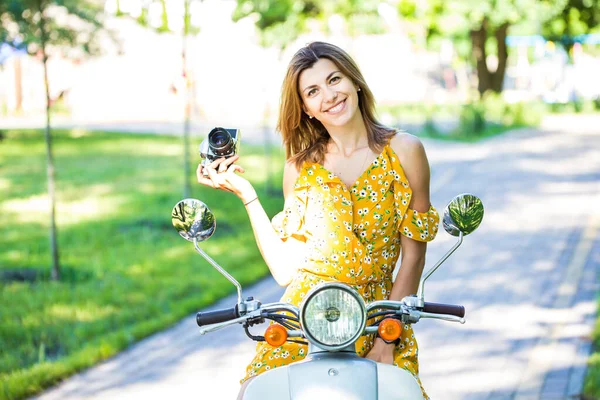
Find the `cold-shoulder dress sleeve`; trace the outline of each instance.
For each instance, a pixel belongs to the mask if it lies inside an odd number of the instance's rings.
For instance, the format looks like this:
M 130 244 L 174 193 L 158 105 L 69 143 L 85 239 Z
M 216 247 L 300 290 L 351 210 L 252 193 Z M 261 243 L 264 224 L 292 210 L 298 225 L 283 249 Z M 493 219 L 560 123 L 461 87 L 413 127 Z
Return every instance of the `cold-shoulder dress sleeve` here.
M 283 210 L 274 216 L 271 221 L 273 227 L 283 242 L 291 237 L 302 242 L 306 242 L 307 238 L 305 233 L 305 217 L 307 205 L 307 201 L 306 190 L 296 185 L 295 189 L 288 197 L 285 202 Z
M 428 242 L 433 240 L 437 235 L 439 223 L 439 214 L 431 204 L 429 209 L 425 212 L 420 212 L 409 207 L 412 196 L 412 190 L 397 156 L 390 147 L 390 157 L 394 184 L 393 188 L 394 192 L 395 209 L 398 217 L 397 222 L 397 229 L 402 235 L 421 242 Z
M 431 205 L 427 212 L 419 212 L 408 207 L 400 225 L 400 233 L 407 237 L 423 242 L 428 242 L 433 240 L 436 236 L 439 224 L 439 215 L 435 208 Z

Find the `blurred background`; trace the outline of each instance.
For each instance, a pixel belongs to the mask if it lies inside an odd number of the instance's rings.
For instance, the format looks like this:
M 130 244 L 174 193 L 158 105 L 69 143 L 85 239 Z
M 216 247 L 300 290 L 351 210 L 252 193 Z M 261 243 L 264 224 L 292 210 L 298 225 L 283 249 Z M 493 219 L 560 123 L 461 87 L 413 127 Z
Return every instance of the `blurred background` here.
M 554 1 L 482 2 L 475 5 L 467 1 L 442 2 L 409 0 L 356 2 L 350 1 L 319 2 L 207 0 L 203 1 L 108 0 L 87 11 L 104 27 L 102 34 L 93 34 L 94 48 L 81 37 L 74 47 L 53 46 L 48 63 L 49 95 L 58 123 L 137 126 L 145 129 L 181 121 L 188 107 L 191 120 L 206 127 L 222 124 L 239 127 L 275 126 L 280 87 L 288 60 L 299 47 L 313 40 L 327 40 L 347 50 L 357 61 L 377 98 L 381 118 L 388 124 L 423 122 L 434 116 L 440 126 L 427 125 L 443 133 L 455 128 L 460 116 L 468 118 L 469 109 L 461 113 L 460 106 L 477 101 L 485 91 L 507 103 L 538 102 L 547 106 L 544 110 L 529 110 L 526 114 L 567 109 L 591 111 L 600 107 L 600 81 L 594 77 L 599 69 L 600 35 L 597 31 L 597 12 L 594 1 Z M 0 113 L 5 127 L 42 123 L 46 102 L 40 50 L 21 36 L 9 34 L 0 48 Z M 512 123 L 536 122 L 534 116 L 516 116 Z M 56 10 L 56 24 L 67 23 L 66 13 Z
M 543 138 L 542 125 L 563 129 L 582 122 L 597 133 L 597 120 L 587 118 L 600 113 L 600 0 L 0 0 L 0 399 L 25 398 L 111 356 L 233 291 L 232 286 L 193 253 L 171 228 L 170 210 L 183 197 L 197 197 L 214 207 L 220 227 L 205 249 L 245 285 L 269 274 L 256 247 L 246 213 L 236 197 L 192 184 L 199 159 L 197 146 L 212 127 L 241 128 L 243 164 L 270 217 L 282 209 L 281 179 L 285 157 L 275 128 L 279 107 L 279 92 L 289 59 L 306 42 L 325 40 L 343 47 L 355 59 L 376 97 L 378 116 L 385 123 L 422 137 L 431 156 L 433 177 L 453 181 L 442 186 L 450 190 L 459 179 L 445 179 L 458 163 L 438 168 L 435 161 L 454 155 L 476 158 L 485 152 L 469 145 L 522 128 Z M 585 389 L 589 395 L 600 396 L 600 358 L 597 352 Z M 490 198 L 499 199 L 504 193 L 499 186 Z M 596 179 L 593 170 L 583 178 Z

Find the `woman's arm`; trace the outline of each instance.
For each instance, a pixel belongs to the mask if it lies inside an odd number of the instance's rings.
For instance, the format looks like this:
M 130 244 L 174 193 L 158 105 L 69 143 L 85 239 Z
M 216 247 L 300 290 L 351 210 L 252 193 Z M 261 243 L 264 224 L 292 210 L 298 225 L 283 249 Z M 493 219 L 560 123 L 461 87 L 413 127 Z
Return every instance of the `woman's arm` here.
M 258 200 L 247 205 L 246 207 L 254 233 L 258 247 L 263 257 L 276 281 L 282 286 L 286 286 L 290 283 L 298 268 L 298 263 L 303 257 L 305 247 L 305 243 L 292 237 L 288 237 L 284 243 L 273 228 L 269 219 Z M 287 200 L 289 196 L 293 194 L 294 186 L 298 176 L 299 172 L 293 163 L 287 162 L 284 168 L 283 185 L 284 198 Z
M 429 210 L 430 204 L 430 173 L 429 164 L 422 144 L 419 139 L 412 135 L 401 132 L 392 139 L 390 145 L 398 157 L 412 190 L 412 196 L 409 207 L 417 211 L 424 212 Z M 397 301 L 408 295 L 416 294 L 425 263 L 425 254 L 427 246 L 426 242 L 419 242 L 401 234 L 401 253 L 400 268 L 392 287 L 389 299 Z M 374 346 L 366 357 L 378 362 L 393 364 L 393 356 L 394 344 L 386 344 L 381 338 L 376 338 Z
M 391 141 L 391 146 L 398 156 L 412 191 L 412 195 L 409 208 L 421 212 L 428 212 L 430 205 L 430 168 L 423 145 L 417 137 L 402 132 Z M 407 295 L 416 294 L 425 263 L 425 256 L 427 243 L 414 240 L 401 234 L 401 253 L 400 268 L 394 282 L 390 296 L 390 300 L 400 300 Z
M 240 198 L 246 207 L 258 247 L 275 280 L 282 286 L 288 286 L 298 268 L 297 261 L 302 259 L 304 247 L 304 243 L 291 237 L 284 242 L 280 238 L 272 226 L 269 218 L 261 204 L 253 187 L 246 179 L 236 174 L 236 171 L 244 172 L 242 168 L 233 163 L 237 160 L 238 156 L 227 159 L 220 159 L 215 161 L 210 165 L 206 167 L 199 165 L 197 172 L 198 182 L 213 188 L 232 192 Z M 284 194 L 285 198 L 293 192 L 293 187 L 299 173 L 293 165 L 288 163 L 284 170 Z M 203 167 L 207 171 L 208 177 L 203 176 Z

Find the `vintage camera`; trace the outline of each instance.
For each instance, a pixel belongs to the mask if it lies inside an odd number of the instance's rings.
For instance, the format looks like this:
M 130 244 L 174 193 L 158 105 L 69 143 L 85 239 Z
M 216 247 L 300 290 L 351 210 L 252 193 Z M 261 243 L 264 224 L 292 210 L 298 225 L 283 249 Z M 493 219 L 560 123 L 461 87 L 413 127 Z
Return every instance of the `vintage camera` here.
M 202 161 L 202 165 L 207 165 L 220 158 L 230 158 L 238 153 L 240 138 L 240 131 L 237 129 L 228 129 L 220 127 L 216 127 L 210 131 L 207 137 L 200 145 L 199 150 Z M 203 175 L 207 175 L 205 170 Z

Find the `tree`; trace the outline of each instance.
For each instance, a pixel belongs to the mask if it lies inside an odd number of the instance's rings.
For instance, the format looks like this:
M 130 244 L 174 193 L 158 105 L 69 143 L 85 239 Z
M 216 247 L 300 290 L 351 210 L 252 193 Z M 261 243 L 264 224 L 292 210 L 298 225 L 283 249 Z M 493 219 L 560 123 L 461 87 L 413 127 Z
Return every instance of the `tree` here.
M 481 95 L 486 91 L 501 92 L 502 90 L 508 55 L 506 40 L 511 26 L 526 20 L 544 21 L 558 14 L 566 5 L 566 0 L 431 0 L 425 3 L 417 0 L 401 0 L 398 5 L 399 14 L 407 19 L 418 20 L 426 26 L 428 40 L 438 37 L 468 38 L 471 44 L 471 56 L 478 76 L 478 90 Z M 488 55 L 493 53 L 497 56 L 497 66 L 488 65 Z
M 60 267 L 55 210 L 55 170 L 52 144 L 50 83 L 48 73 L 48 61 L 52 54 L 60 52 L 65 56 L 79 57 L 84 54 L 94 54 L 100 51 L 99 39 L 102 33 L 109 33 L 103 28 L 102 15 L 102 6 L 97 2 L 82 0 L 0 0 L 0 41 L 18 47 L 23 47 L 32 55 L 39 57 L 43 63 L 46 105 L 46 126 L 45 133 L 47 164 L 47 180 L 50 211 L 50 241 L 52 264 L 51 279 L 60 280 Z
M 584 42 L 584 35 L 598 29 L 600 22 L 600 0 L 569 0 L 565 8 L 559 13 L 545 22 L 542 27 L 542 35 L 547 39 L 560 44 L 569 52 L 576 42 Z
M 186 99 L 184 113 L 183 145 L 184 181 L 183 195 L 185 199 L 191 196 L 190 169 L 190 134 L 191 110 L 193 105 L 192 98 L 193 93 L 190 73 L 187 62 L 188 58 L 187 45 L 189 36 L 199 34 L 199 29 L 192 25 L 192 11 L 193 5 L 199 3 L 199 0 L 171 0 L 168 5 L 166 0 L 142 0 L 140 6 L 139 14 L 136 19 L 140 25 L 154 29 L 158 32 L 163 33 L 171 33 L 175 30 L 170 27 L 170 22 L 180 18 L 181 23 L 182 47 L 181 58 L 182 56 L 182 69 L 181 73 L 184 83 L 184 95 Z M 150 20 L 150 8 L 157 4 L 161 7 L 160 18 L 153 23 Z M 119 16 L 124 16 L 125 14 L 121 9 L 119 0 L 116 0 L 115 14 Z
M 237 0 L 237 6 L 232 17 L 234 21 L 253 15 L 256 15 L 256 27 L 260 31 L 263 45 L 268 46 L 275 45 L 282 49 L 301 34 L 316 26 L 326 33 L 329 29 L 329 18 L 336 15 L 342 17 L 347 23 L 348 34 L 383 32 L 382 22 L 378 12 L 380 1 L 370 0 Z

